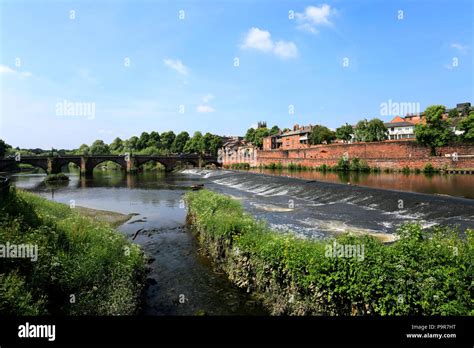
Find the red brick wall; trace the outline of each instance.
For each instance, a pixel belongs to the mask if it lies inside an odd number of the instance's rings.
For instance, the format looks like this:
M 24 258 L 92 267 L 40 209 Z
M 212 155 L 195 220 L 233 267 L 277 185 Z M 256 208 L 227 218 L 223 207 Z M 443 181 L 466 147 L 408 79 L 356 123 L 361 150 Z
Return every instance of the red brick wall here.
M 439 156 L 430 156 L 430 149 L 422 146 L 412 141 L 386 141 L 384 142 L 344 144 L 319 145 L 313 146 L 305 149 L 281 150 L 259 151 L 257 157 L 257 163 L 262 165 L 281 162 L 284 166 L 293 163 L 309 166 L 318 166 L 324 164 L 334 166 L 345 153 L 351 158 L 357 157 L 364 160 L 371 166 L 385 168 L 401 169 L 405 166 L 412 168 L 423 168 L 427 163 L 431 163 L 435 167 L 453 169 L 467 169 L 474 170 L 474 157 L 467 158 L 459 157 L 457 162 L 443 156 L 455 152 L 459 155 L 474 155 L 474 146 L 465 145 L 449 146 L 437 149 Z

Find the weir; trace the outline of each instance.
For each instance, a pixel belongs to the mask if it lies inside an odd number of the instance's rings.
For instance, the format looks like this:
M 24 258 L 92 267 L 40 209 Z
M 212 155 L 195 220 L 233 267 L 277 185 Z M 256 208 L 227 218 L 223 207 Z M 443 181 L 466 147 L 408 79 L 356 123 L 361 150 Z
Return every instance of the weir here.
M 339 233 L 348 230 L 382 233 L 393 233 L 400 224 L 407 222 L 419 222 L 426 227 L 438 224 L 457 226 L 462 230 L 474 227 L 474 200 L 463 198 L 374 188 L 318 181 L 311 181 L 279 176 L 241 172 L 203 174 L 207 181 L 206 186 L 217 191 L 240 198 L 245 207 L 257 217 L 261 217 L 283 230 L 288 229 L 311 237 L 328 235 L 332 233 Z

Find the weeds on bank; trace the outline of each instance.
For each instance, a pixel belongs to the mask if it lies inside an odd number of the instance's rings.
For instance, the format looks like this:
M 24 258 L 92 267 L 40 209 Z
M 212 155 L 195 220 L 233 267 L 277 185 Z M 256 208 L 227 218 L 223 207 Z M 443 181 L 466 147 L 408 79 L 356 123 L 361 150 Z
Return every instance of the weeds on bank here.
M 11 188 L 9 193 L 0 198 L 0 244 L 21 244 L 38 245 L 38 261 L 21 258 L 5 258 L 0 261 L 0 314 L 5 315 L 29 315 L 52 314 L 81 315 L 128 315 L 138 312 L 145 275 L 145 263 L 143 255 L 139 247 L 129 242 L 109 225 L 80 215 L 66 205 L 52 202 L 35 195 Z

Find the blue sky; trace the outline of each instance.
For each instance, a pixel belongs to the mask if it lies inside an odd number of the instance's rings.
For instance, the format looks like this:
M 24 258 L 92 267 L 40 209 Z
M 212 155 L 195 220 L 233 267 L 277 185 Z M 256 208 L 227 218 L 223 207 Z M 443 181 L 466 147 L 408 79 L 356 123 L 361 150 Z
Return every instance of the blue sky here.
M 241 135 L 258 120 L 288 128 L 295 124 L 322 124 L 335 128 L 346 122 L 355 123 L 363 117 L 390 120 L 394 115 L 381 114 L 381 103 L 417 103 L 422 111 L 427 105 L 442 104 L 451 107 L 460 102 L 473 101 L 473 1 L 278 1 L 223 0 L 197 1 L 0 1 L 0 137 L 15 147 L 71 148 L 100 139 L 110 143 L 117 136 L 124 139 L 145 131 L 200 131 L 226 135 Z M 65 102 L 94 105 L 94 113 L 86 115 L 76 110 L 70 115 L 58 113 L 58 103 Z

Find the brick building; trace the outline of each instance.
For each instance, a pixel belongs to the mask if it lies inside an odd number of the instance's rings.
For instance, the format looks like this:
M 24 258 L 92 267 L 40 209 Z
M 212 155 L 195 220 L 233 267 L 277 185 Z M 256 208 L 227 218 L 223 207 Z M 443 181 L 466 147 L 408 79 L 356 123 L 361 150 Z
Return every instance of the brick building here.
M 297 124 L 295 124 L 292 130 L 269 136 L 263 139 L 263 150 L 282 149 L 295 149 L 306 148 L 310 146 L 309 141 L 309 136 L 312 131 L 314 126 L 311 125 L 307 126 L 301 126 L 301 127 Z

